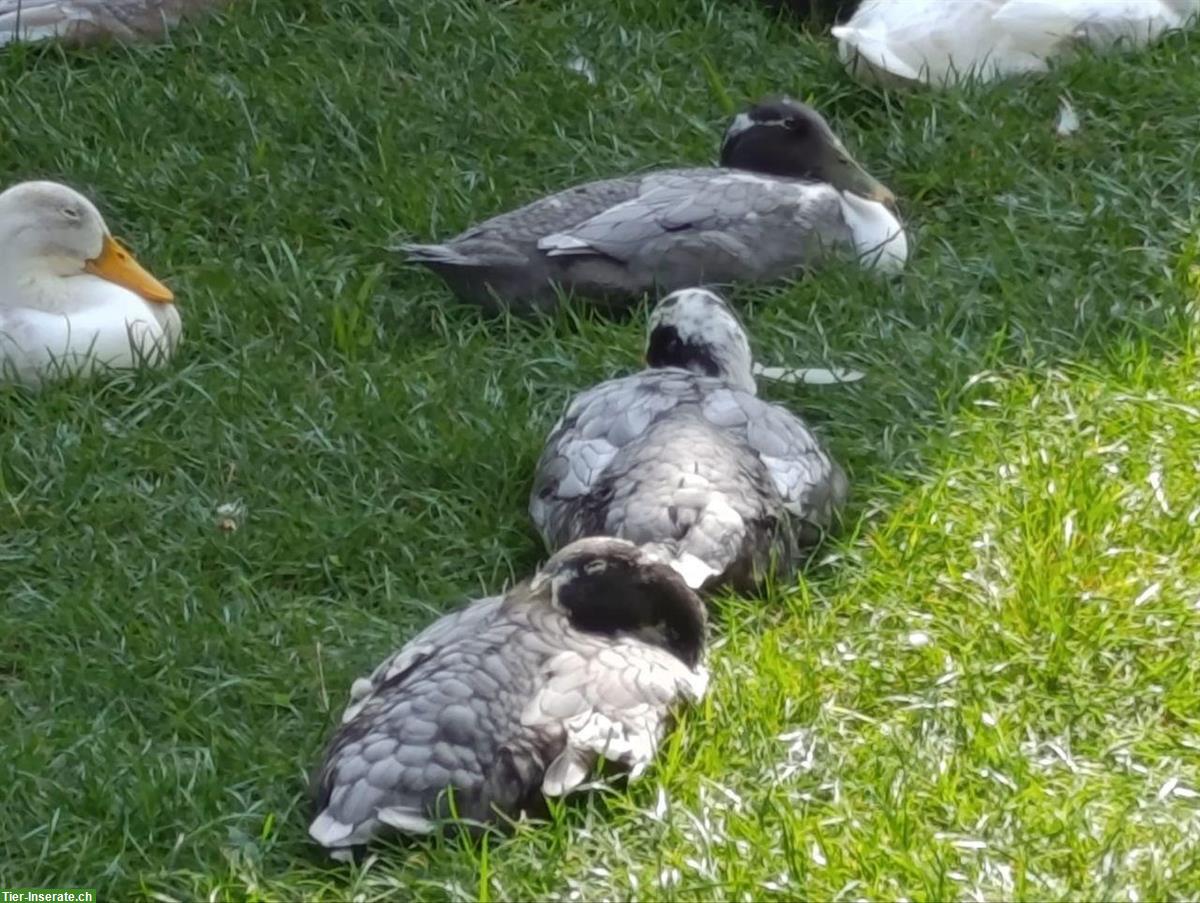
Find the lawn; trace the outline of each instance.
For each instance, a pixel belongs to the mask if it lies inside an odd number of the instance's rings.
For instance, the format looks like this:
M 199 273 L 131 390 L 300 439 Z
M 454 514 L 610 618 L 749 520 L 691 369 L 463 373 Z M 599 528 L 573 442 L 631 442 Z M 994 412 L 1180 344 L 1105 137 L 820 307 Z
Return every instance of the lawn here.
M 1176 35 L 1153 49 L 1113 59 L 1080 58 L 1040 80 L 932 94 L 881 93 L 851 83 L 827 43 L 747 1 L 242 0 L 228 16 L 177 34 L 172 46 L 68 53 L 49 45 L 0 52 L 0 183 L 51 176 L 87 190 L 146 265 L 179 294 L 186 332 L 182 356 L 164 371 L 32 393 L 0 387 L 0 886 L 92 886 L 106 899 L 793 899 L 1180 899 L 1200 896 L 1200 284 L 1197 36 Z M 526 575 L 543 556 L 524 509 L 540 442 L 572 392 L 637 366 L 644 315 L 611 323 L 574 304 L 551 321 L 490 321 L 455 302 L 434 275 L 401 266 L 385 249 L 396 236 L 423 241 L 577 180 L 713 157 L 731 103 L 784 90 L 821 108 L 868 167 L 896 191 L 912 231 L 910 270 L 886 283 L 841 266 L 786 285 L 738 292 L 758 354 L 772 362 L 856 367 L 867 378 L 849 387 L 764 386 L 764 394 L 807 414 L 851 472 L 854 496 L 844 526 L 796 583 L 714 603 L 711 698 L 685 718 L 658 765 L 639 782 L 586 794 L 506 839 L 385 845 L 361 867 L 329 865 L 308 840 L 306 780 L 355 678 L 443 609 Z M 1064 140 L 1053 129 L 1060 95 L 1071 98 L 1083 127 Z

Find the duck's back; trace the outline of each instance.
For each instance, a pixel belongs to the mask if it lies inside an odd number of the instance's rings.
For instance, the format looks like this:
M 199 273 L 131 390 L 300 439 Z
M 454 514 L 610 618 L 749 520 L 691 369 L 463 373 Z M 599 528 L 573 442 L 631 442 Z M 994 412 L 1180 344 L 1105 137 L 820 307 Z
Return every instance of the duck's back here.
M 707 420 L 697 404 L 677 407 L 614 457 L 593 491 L 580 507 L 579 535 L 613 535 L 655 549 L 672 561 L 694 588 L 726 582 L 743 589 L 750 589 L 766 570 L 774 553 L 786 574 L 799 554 L 791 520 L 766 466 L 749 446 Z
M 555 650 L 521 610 L 502 610 L 503 600 L 496 598 L 474 603 L 485 608 L 443 630 L 418 636 L 372 676 L 372 688 L 353 707 L 354 711 L 335 734 L 315 781 L 315 818 L 309 833 L 327 847 L 345 847 L 366 843 L 384 824 L 409 833 L 430 830 L 433 820 L 451 813 L 444 788 L 454 787 L 454 810 L 461 819 L 487 821 L 494 817 L 493 808 L 514 813 L 540 785 L 546 762 L 557 752 L 548 734 L 521 729 L 521 710 L 534 695 L 538 670 Z
M 531 517 L 551 550 L 586 535 L 613 535 L 639 543 L 656 543 L 694 588 L 729 581 L 744 587 L 754 582 L 774 553 L 784 574 L 798 562 L 800 549 L 817 542 L 848 493 L 845 474 L 799 417 L 720 381 L 673 369 L 652 370 L 599 385 L 576 398 L 550 436 L 539 461 L 530 502 Z

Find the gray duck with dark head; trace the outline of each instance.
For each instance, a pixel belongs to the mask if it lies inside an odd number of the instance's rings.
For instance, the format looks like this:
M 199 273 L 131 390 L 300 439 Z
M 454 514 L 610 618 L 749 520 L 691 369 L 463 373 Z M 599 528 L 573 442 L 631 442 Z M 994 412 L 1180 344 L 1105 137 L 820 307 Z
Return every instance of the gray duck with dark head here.
M 616 762 L 637 776 L 650 764 L 677 705 L 703 697 L 708 679 L 702 663 L 706 617 L 703 604 L 673 569 L 626 541 L 596 537 L 564 547 L 532 578 L 502 596 L 481 599 L 437 621 L 351 688 L 350 701 L 313 782 L 315 816 L 309 834 L 338 858 L 349 858 L 381 831 L 427 834 L 451 814 L 449 792 L 458 818 L 469 824 L 487 823 L 538 806 L 542 795 L 562 796 L 582 783 L 598 759 Z
M 548 309 L 557 299 L 556 286 L 615 309 L 625 308 L 651 290 L 668 291 L 691 285 L 771 280 L 820 264 L 829 255 L 846 248 L 868 266 L 891 272 L 904 266 L 908 240 L 894 212 L 894 195 L 854 160 L 820 114 L 808 106 L 784 97 L 761 101 L 732 120 L 721 146 L 720 167 L 673 169 L 592 182 L 564 190 L 488 220 L 441 244 L 402 244 L 397 249 L 441 275 L 460 298 L 487 308 Z

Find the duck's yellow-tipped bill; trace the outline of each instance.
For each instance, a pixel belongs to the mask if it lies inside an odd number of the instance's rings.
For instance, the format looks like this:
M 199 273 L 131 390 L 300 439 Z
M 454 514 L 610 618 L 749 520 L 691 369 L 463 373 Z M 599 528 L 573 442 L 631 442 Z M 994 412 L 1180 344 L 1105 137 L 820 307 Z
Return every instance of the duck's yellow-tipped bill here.
M 173 292 L 158 280 L 139 264 L 130 252 L 111 236 L 105 235 L 100 255 L 85 262 L 85 270 L 91 274 L 120 286 L 139 295 L 148 301 L 156 303 L 169 303 L 174 301 Z

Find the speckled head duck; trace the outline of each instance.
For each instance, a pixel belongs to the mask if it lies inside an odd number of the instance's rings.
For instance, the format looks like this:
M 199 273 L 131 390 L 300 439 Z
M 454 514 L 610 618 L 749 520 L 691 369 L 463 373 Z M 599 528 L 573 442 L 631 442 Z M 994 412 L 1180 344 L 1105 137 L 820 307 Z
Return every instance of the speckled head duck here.
M 655 552 L 680 573 L 692 588 L 706 591 L 725 584 L 752 591 L 771 568 L 779 578 L 790 574 L 817 544 L 845 502 L 848 486 L 845 473 L 802 419 L 781 406 L 756 397 L 749 339 L 734 311 L 710 289 L 682 289 L 663 299 L 650 316 L 644 371 L 600 383 L 573 398 L 551 432 L 536 467 L 529 508 L 534 523 L 551 550 L 584 536 L 603 534 L 623 537 Z

